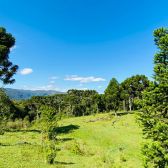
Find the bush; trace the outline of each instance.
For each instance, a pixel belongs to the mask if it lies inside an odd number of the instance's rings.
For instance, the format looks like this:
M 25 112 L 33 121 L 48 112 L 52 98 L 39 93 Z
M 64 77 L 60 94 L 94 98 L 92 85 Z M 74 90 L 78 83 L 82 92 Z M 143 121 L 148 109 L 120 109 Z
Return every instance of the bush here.
M 12 129 L 16 129 L 16 125 L 15 122 L 14 122 L 11 120 L 9 120 L 6 124 L 6 128 L 7 130 Z
M 52 164 L 53 164 L 54 160 L 56 156 L 56 150 L 55 143 L 51 141 L 49 141 L 47 145 L 45 147 L 45 158 L 47 163 Z
M 28 128 L 30 125 L 29 116 L 26 116 L 23 121 L 23 126 L 24 128 Z
M 72 144 L 71 152 L 79 155 L 84 155 L 84 152 L 81 148 L 79 143 L 75 141 L 74 144 Z
M 12 120 L 9 120 L 6 124 L 6 128 L 7 130 L 12 129 L 16 129 L 20 130 L 22 128 L 23 124 L 23 123 L 22 119 L 15 119 L 14 123 Z
M 1 127 L 0 130 L 0 135 L 4 135 L 4 131 Z
M 20 130 L 22 128 L 23 124 L 23 123 L 22 119 L 15 119 L 16 129 Z
M 49 126 L 46 130 L 48 137 L 49 140 L 55 140 L 56 138 L 57 133 L 56 132 L 57 127 L 53 125 L 52 125 L 50 126 Z

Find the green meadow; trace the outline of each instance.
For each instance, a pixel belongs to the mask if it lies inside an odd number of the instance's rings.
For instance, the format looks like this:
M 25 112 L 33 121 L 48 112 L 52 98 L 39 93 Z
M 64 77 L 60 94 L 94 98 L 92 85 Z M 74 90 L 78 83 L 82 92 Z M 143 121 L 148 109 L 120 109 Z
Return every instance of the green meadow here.
M 88 116 L 76 117 L 74 118 L 64 119 L 58 122 L 59 127 L 57 131 L 58 132 L 56 145 L 57 149 L 57 155 L 54 161 L 54 164 L 45 163 L 45 158 L 42 150 L 42 146 L 43 142 L 41 141 L 42 137 L 41 130 L 41 125 L 37 124 L 32 126 L 26 130 L 11 130 L 0 136 L 0 168 L 9 168 L 7 167 L 16 168 L 33 168 L 64 167 L 81 168 L 85 167 L 92 168 L 100 168 L 98 167 L 107 168 L 141 168 L 142 166 L 141 156 L 140 149 L 142 140 L 142 130 L 139 125 L 136 121 L 135 114 L 128 114 L 121 111 L 116 118 L 112 112 L 110 113 L 99 114 Z

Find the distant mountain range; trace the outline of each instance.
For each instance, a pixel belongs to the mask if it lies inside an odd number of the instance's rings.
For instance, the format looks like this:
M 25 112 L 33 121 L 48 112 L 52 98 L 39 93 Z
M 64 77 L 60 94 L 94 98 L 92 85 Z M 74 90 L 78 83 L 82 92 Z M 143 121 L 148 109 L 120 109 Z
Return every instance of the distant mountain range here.
M 5 89 L 5 93 L 9 96 L 9 98 L 16 100 L 20 100 L 22 99 L 26 100 L 31 98 L 33 96 L 44 96 L 48 95 L 61 94 L 68 94 L 65 92 L 61 92 L 53 90 L 47 90 L 49 91 L 43 90 L 34 90 L 36 91 L 28 90 L 15 89 L 7 88 L 3 88 Z

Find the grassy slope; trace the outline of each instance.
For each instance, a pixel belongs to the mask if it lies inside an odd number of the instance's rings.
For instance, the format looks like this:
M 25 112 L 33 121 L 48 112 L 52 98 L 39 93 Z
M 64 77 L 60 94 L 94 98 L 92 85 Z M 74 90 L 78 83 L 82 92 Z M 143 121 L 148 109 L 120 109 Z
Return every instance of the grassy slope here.
M 23 131 L 13 132 L 7 132 L 2 137 L 0 134 L 0 167 L 4 168 L 9 167 L 15 168 L 22 167 L 38 168 L 53 167 L 72 167 L 76 168 L 91 167 L 91 168 L 98 167 L 114 167 L 133 168 L 137 167 L 139 168 L 143 166 L 140 159 L 140 143 L 142 142 L 142 138 L 141 129 L 135 121 L 135 117 L 134 114 L 122 115 L 118 117 L 113 117 L 109 118 L 109 114 L 99 114 L 95 116 L 87 116 L 68 119 L 65 119 L 59 122 L 58 149 L 57 156 L 55 159 L 55 165 L 50 165 L 46 164 L 44 160 L 44 155 L 41 154 L 40 148 L 40 144 L 41 134 L 36 130 L 32 130 L 27 132 Z M 79 144 L 80 149 L 83 155 L 76 154 L 71 151 L 75 148 L 75 144 Z M 101 117 L 106 117 L 106 119 L 93 122 L 86 123 L 86 121 Z M 117 120 L 112 127 L 111 122 Z M 24 141 L 28 142 L 28 144 L 23 144 Z

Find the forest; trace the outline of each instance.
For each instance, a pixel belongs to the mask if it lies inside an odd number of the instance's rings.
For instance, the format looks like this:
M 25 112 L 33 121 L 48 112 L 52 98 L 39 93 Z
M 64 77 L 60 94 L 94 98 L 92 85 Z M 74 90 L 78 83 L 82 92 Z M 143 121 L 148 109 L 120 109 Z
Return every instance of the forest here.
M 124 81 L 120 83 L 114 77 L 110 80 L 108 85 L 103 94 L 98 94 L 97 90 L 80 90 L 72 89 L 67 91 L 67 94 L 57 94 L 49 96 L 33 96 L 29 99 L 26 100 L 22 99 L 18 101 L 10 99 L 2 87 L 0 91 L 0 147 L 8 147 L 1 139 L 10 133 L 19 133 L 23 131 L 25 133 L 35 130 L 40 133 L 40 137 L 38 147 L 38 151 L 42 155 L 39 157 L 44 157 L 45 163 L 51 166 L 55 165 L 59 166 L 55 160 L 60 155 L 57 148 L 59 141 L 59 136 L 60 132 L 65 133 L 67 128 L 77 129 L 75 125 L 75 118 L 77 122 L 79 118 L 91 117 L 87 122 L 91 123 L 93 122 L 98 123 L 108 118 L 114 126 L 122 120 L 128 116 L 133 117 L 131 121 L 137 123 L 143 131 L 141 135 L 145 140 L 138 149 L 142 155 L 141 158 L 141 167 L 148 167 L 163 168 L 168 167 L 168 106 L 167 102 L 168 98 L 168 33 L 167 28 L 160 28 L 153 31 L 155 45 L 156 45 L 159 50 L 154 56 L 153 63 L 155 64 L 153 72 L 153 81 L 150 81 L 145 75 L 137 74 L 125 79 Z M 0 80 L 5 84 L 11 84 L 16 81 L 11 77 L 17 72 L 18 66 L 12 64 L 9 60 L 10 49 L 15 43 L 15 39 L 10 33 L 6 33 L 6 29 L 2 27 L 0 29 Z M 74 148 L 71 149 L 71 152 L 82 157 L 84 153 L 78 142 L 75 142 Z M 114 163 L 108 162 L 106 158 L 98 167 L 115 167 Z M 72 124 L 62 130 L 60 124 L 70 120 Z M 120 164 L 126 164 L 127 160 L 121 153 L 120 155 Z M 22 144 L 21 148 L 30 145 L 29 140 L 25 140 Z M 122 147 L 119 147 L 119 152 L 122 153 Z M 129 163 L 126 167 L 130 167 L 131 163 Z M 0 165 L 3 165 L 1 160 L 0 160 Z M 44 165 L 40 167 L 45 167 Z

